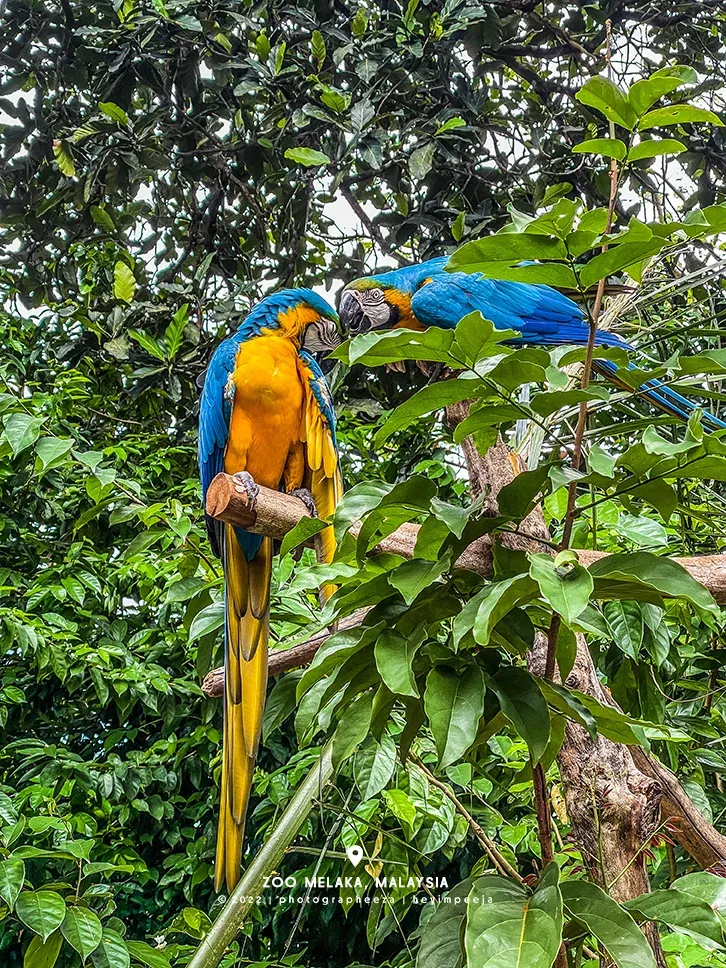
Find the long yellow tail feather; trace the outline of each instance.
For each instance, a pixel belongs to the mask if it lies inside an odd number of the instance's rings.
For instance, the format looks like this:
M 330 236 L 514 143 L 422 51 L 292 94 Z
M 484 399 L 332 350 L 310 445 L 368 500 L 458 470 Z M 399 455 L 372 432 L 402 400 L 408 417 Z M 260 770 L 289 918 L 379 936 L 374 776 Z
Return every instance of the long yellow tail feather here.
M 264 537 L 254 559 L 247 561 L 231 526 L 226 525 L 224 555 L 226 595 L 225 687 L 222 779 L 215 877 L 215 886 L 218 891 L 224 879 L 230 892 L 239 880 L 245 816 L 249 800 L 256 756 L 259 744 L 267 680 L 269 625 L 269 597 L 272 560 L 272 540 Z

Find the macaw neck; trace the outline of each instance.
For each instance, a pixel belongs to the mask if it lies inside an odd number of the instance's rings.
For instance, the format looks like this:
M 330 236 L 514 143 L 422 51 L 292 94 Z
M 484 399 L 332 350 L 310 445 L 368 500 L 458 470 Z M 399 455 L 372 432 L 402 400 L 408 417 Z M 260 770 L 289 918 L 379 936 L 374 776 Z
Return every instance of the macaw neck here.
M 298 303 L 278 312 L 275 326 L 263 327 L 263 335 L 275 335 L 292 341 L 299 345 L 301 344 L 308 325 L 320 318 L 320 313 L 303 303 Z

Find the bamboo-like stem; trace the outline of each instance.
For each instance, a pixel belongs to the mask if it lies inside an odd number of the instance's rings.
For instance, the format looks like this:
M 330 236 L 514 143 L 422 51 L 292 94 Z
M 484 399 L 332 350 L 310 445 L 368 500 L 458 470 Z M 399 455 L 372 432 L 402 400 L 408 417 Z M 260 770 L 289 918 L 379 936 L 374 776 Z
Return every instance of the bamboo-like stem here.
M 228 947 L 238 934 L 247 919 L 264 887 L 265 879 L 275 871 L 287 850 L 312 810 L 323 789 L 334 775 L 332 760 L 332 745 L 330 741 L 323 749 L 319 759 L 295 793 L 280 817 L 275 827 L 245 872 L 206 936 L 200 943 L 187 968 L 217 968 Z

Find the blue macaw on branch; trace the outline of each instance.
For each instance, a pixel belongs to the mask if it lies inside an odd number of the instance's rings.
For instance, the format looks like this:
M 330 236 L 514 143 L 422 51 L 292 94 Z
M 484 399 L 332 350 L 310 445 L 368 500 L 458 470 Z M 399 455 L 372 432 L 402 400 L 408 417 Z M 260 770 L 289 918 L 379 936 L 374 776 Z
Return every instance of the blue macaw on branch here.
M 539 345 L 588 344 L 589 326 L 582 308 L 571 299 L 549 286 L 488 278 L 478 273 L 446 272 L 448 257 L 440 257 L 421 263 L 354 280 L 344 288 L 340 303 L 340 317 L 345 330 L 353 336 L 375 329 L 407 328 L 422 329 L 432 326 L 453 329 L 464 316 L 477 310 L 498 328 L 515 330 L 522 335 L 509 341 L 512 345 L 522 344 Z M 697 407 L 684 396 L 658 380 L 652 380 L 640 387 L 640 392 L 658 407 L 686 420 Z M 595 346 L 616 347 L 630 351 L 634 348 L 614 332 L 597 330 Z M 596 367 L 609 379 L 617 385 L 617 365 L 611 361 L 595 358 Z M 712 431 L 726 428 L 726 422 L 712 414 L 703 412 L 704 428 Z
M 204 500 L 213 478 L 222 471 L 237 477 L 253 507 L 259 485 L 298 494 L 324 518 L 333 512 L 342 492 L 335 432 L 335 416 L 327 383 L 313 354 L 331 350 L 342 341 L 336 310 L 309 289 L 278 291 L 255 306 L 233 335 L 218 346 L 207 369 L 200 403 L 198 455 Z M 215 884 L 218 891 L 224 879 L 231 892 L 239 877 L 245 819 L 260 736 L 267 679 L 270 586 L 273 551 L 272 539 L 207 518 L 212 547 L 222 560 L 225 580 L 225 675 L 223 757 Z M 336 547 L 331 527 L 321 533 L 322 558 L 330 562 Z

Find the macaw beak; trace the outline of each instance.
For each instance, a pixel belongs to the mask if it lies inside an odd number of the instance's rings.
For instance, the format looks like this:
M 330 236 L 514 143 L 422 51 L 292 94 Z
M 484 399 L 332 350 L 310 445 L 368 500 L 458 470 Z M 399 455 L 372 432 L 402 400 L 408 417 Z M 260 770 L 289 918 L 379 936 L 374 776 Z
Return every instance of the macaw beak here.
M 349 289 L 342 292 L 339 309 L 339 317 L 344 331 L 350 336 L 354 337 L 373 330 L 390 329 L 398 323 L 400 316 L 399 310 L 386 291 L 378 287 L 362 289 Z
M 353 337 L 368 331 L 371 327 L 371 321 L 365 312 L 363 304 L 363 293 L 356 290 L 347 290 L 342 293 L 339 309 L 339 315 L 344 331 Z

